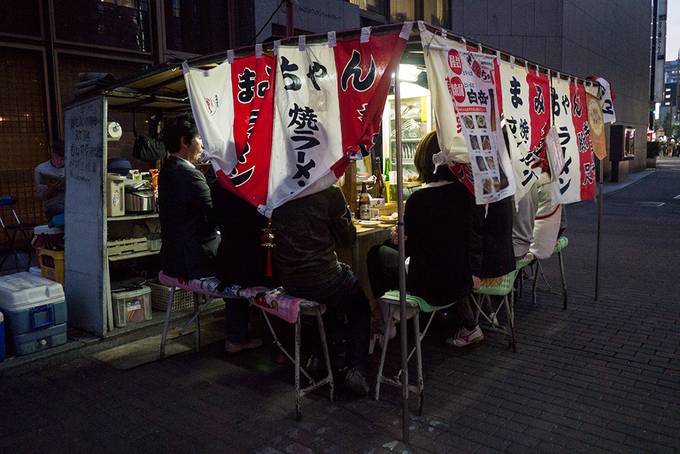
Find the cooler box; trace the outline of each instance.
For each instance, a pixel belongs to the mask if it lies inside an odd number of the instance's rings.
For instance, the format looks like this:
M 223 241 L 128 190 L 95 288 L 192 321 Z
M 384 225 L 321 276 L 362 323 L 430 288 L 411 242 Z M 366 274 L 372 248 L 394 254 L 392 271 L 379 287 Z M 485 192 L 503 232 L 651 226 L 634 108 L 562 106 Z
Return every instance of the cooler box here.
M 147 286 L 141 286 L 141 289 L 112 292 L 112 302 L 115 327 L 124 327 L 128 325 L 152 319 L 151 296 L 151 289 Z
M 4 318 L 2 312 L 0 312 L 0 362 L 4 361 L 6 352 L 5 343 L 5 339 Z
M 59 283 L 25 272 L 0 277 L 0 308 L 4 314 L 6 330 L 10 348 L 17 355 L 23 355 L 66 343 L 67 337 L 67 309 L 62 286 Z

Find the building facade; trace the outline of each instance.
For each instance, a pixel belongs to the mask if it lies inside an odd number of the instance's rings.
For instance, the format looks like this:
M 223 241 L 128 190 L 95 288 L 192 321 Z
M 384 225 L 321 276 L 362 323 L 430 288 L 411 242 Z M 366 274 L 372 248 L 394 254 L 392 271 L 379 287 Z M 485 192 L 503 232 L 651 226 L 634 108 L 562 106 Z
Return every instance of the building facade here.
M 551 68 L 579 76 L 598 75 L 608 79 L 616 95 L 615 104 L 617 123 L 635 129 L 635 158 L 621 163 L 619 167 L 621 178 L 629 171 L 645 169 L 646 163 L 646 138 L 650 109 L 650 67 L 652 6 L 650 1 L 624 0 L 597 1 L 579 0 L 452 0 L 451 5 L 451 27 L 453 31 Z M 609 172 L 610 162 L 605 162 L 605 174 Z

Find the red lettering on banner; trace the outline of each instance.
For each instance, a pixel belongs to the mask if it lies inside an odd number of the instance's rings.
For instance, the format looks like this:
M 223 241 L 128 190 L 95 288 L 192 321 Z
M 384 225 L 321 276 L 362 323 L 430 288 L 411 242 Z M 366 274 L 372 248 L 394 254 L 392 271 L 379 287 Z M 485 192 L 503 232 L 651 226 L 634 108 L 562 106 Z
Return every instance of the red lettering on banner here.
M 588 121 L 588 114 L 586 100 L 585 85 L 572 82 L 570 84 L 570 95 L 571 99 L 572 119 L 576 136 L 576 140 L 579 153 L 579 169 L 581 177 L 581 200 L 592 200 L 595 196 L 596 189 L 595 184 L 595 171 L 592 148 L 592 140 L 590 136 L 590 129 Z
M 455 102 L 460 103 L 465 100 L 465 89 L 462 81 L 459 77 L 455 76 L 448 80 L 449 90 Z
M 256 206 L 265 205 L 267 197 L 271 148 L 271 132 L 273 128 L 273 114 L 275 67 L 276 63 L 273 57 L 265 54 L 258 58 L 250 56 L 235 59 L 232 64 L 232 76 L 234 119 L 233 133 L 238 159 L 237 165 L 229 175 L 223 170 L 217 172 L 218 180 L 222 186 Z
M 398 33 L 386 35 L 372 35 L 367 43 L 361 43 L 359 38 L 338 40 L 334 51 L 334 55 L 338 80 L 338 91 L 343 150 L 344 157 L 333 166 L 334 173 L 338 176 L 343 174 L 349 162 L 348 158 L 359 153 L 366 155 L 374 145 L 374 136 L 378 131 L 391 81 L 391 76 L 395 71 L 406 45 L 406 40 L 400 38 Z

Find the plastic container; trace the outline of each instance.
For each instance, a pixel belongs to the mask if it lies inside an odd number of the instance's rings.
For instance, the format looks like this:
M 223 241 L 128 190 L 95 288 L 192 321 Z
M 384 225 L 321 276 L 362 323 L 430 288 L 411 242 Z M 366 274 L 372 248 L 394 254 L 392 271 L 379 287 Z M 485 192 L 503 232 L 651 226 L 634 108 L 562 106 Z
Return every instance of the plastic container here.
M 114 173 L 125 177 L 128 174 L 132 167 L 130 161 L 126 159 L 114 158 L 116 159 L 109 159 L 107 166 L 107 173 Z
M 63 250 L 64 246 L 64 229 L 61 227 L 51 227 L 48 225 L 37 225 L 33 231 L 33 235 L 32 244 L 38 254 L 40 249 L 47 248 L 57 250 Z
M 4 318 L 4 317 L 1 311 L 0 314 L 0 362 L 4 361 L 6 354 L 5 339 Z
M 4 315 L 4 326 L 7 332 L 10 349 L 18 355 L 30 354 L 40 350 L 65 343 L 67 338 L 67 310 L 62 286 L 58 283 L 26 272 L 10 275 L 0 276 L 0 307 Z
M 64 251 L 58 251 L 46 249 L 41 249 L 39 253 L 39 260 L 42 276 L 46 278 L 64 285 Z
M 141 289 L 135 290 L 112 292 L 112 303 L 113 307 L 114 323 L 116 327 L 124 327 L 128 325 L 152 319 L 151 298 L 151 289 L 147 286 L 142 286 Z
M 156 283 L 150 282 L 146 284 L 151 288 L 151 296 L 152 308 L 159 311 L 165 311 L 167 308 L 167 304 L 171 289 L 170 287 Z M 171 312 L 184 311 L 193 310 L 193 293 L 183 289 L 176 289 L 173 298 Z

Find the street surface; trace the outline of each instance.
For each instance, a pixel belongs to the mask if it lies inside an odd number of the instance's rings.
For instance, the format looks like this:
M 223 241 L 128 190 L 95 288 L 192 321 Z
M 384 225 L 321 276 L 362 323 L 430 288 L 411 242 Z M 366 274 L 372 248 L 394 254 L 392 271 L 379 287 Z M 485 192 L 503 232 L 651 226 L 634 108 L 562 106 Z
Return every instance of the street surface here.
M 596 204 L 585 203 L 567 208 L 569 246 L 565 253 L 569 299 L 569 310 L 562 311 L 557 260 L 552 258 L 543 265 L 554 294 L 539 290 L 537 306 L 533 306 L 527 286 L 516 308 L 518 352 L 510 352 L 502 335 L 490 333 L 484 343 L 459 351 L 442 344 L 448 333 L 445 320 L 438 320 L 423 345 L 426 392 L 424 416 L 411 418 L 411 452 L 673 452 L 680 449 L 680 301 L 678 295 L 680 258 L 680 188 L 680 160 L 660 160 L 656 173 L 605 197 L 600 301 L 594 302 Z M 0 376 L 0 452 L 99 453 L 213 452 L 302 453 L 388 452 L 401 435 L 399 391 L 384 387 L 383 400 L 355 399 L 340 391 L 335 403 L 330 403 L 324 389 L 303 400 L 303 421 L 295 422 L 291 367 L 275 365 L 272 347 L 227 360 L 221 351 L 221 341 L 206 345 L 200 354 L 186 353 L 122 372 L 84 355 L 60 366 Z M 392 342 L 389 363 L 395 367 L 399 362 L 398 342 Z

